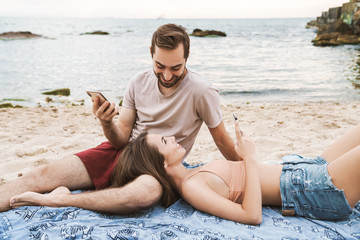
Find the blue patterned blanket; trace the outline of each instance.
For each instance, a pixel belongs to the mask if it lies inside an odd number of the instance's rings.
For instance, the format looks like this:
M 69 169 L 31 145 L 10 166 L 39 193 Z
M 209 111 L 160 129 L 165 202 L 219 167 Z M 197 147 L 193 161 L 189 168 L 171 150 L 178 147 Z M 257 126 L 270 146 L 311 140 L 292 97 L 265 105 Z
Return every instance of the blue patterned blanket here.
M 0 213 L 0 239 L 39 239 L 43 240 L 50 239 L 152 239 L 169 239 L 173 240 L 178 239 L 282 239 L 360 239 L 360 201 L 356 206 L 351 217 L 347 220 L 334 222 L 308 219 L 297 217 L 283 217 L 278 208 L 263 207 L 263 222 L 257 226 L 253 226 L 242 224 L 212 216 L 196 210 L 181 199 L 167 209 L 160 206 L 156 206 L 150 209 L 133 214 L 123 216 L 109 215 L 72 207 L 57 208 L 45 207 L 23 207 Z

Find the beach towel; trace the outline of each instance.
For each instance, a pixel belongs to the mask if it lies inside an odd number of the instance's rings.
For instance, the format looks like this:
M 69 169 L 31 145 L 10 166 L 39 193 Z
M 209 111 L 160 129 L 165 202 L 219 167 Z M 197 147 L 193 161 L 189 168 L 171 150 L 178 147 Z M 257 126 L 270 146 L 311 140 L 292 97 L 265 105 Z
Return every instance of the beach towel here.
M 107 239 L 111 240 L 140 239 L 166 240 L 187 239 L 202 239 L 206 240 L 225 239 L 232 239 L 236 240 L 245 239 L 323 239 L 360 239 L 360 202 L 356 205 L 350 218 L 342 221 L 323 221 L 297 217 L 283 217 L 279 208 L 269 207 L 263 207 L 263 222 L 259 225 L 255 226 L 243 224 L 213 216 L 197 210 L 181 199 L 170 207 L 164 208 L 159 205 L 140 212 L 127 215 L 112 215 L 71 207 L 54 208 L 50 207 L 26 206 L 0 213 L 0 239 L 42 239 Z

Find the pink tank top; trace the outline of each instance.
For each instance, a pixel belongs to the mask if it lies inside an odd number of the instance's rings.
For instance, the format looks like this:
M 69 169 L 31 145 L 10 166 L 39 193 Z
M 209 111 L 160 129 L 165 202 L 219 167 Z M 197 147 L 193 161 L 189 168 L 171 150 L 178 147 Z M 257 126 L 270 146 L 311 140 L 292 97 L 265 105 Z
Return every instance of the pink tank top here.
M 244 163 L 245 162 L 241 161 L 216 160 L 199 167 L 193 173 L 188 176 L 185 180 L 191 177 L 199 172 L 209 172 L 214 174 L 221 178 L 225 182 L 229 188 L 229 200 L 234 202 L 241 203 L 243 199 L 243 195 L 245 187 L 245 168 Z

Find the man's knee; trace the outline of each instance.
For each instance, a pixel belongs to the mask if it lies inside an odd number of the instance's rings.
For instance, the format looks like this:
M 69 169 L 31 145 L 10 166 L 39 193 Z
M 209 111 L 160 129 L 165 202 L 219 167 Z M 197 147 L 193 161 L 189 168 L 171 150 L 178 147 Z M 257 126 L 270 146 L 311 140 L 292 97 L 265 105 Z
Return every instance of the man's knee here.
M 158 181 L 153 177 L 149 175 L 141 175 L 134 181 L 137 181 L 141 187 L 142 189 L 140 190 L 141 194 L 139 194 L 139 204 L 143 207 L 145 208 L 151 206 L 155 204 L 161 199 L 162 193 L 162 187 Z
M 49 190 L 47 189 L 43 189 L 44 183 L 45 183 L 49 184 L 51 180 L 51 172 L 49 168 L 49 164 L 47 164 L 35 168 L 31 170 L 27 173 L 20 177 L 19 180 L 23 180 L 25 184 L 35 191 L 40 191 Z
M 23 176 L 30 181 L 31 185 L 36 184 L 40 186 L 40 191 L 50 191 L 60 186 L 65 186 L 71 189 L 78 189 L 89 188 L 93 187 L 90 177 L 82 161 L 75 155 L 71 155 L 65 158 L 64 158 L 59 161 L 52 163 L 40 166 L 31 170 L 29 173 Z

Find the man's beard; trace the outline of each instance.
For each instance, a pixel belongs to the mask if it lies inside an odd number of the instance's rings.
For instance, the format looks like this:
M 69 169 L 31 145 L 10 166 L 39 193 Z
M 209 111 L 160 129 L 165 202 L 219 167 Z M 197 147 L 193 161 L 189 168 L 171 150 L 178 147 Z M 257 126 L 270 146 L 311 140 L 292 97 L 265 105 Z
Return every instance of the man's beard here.
M 184 68 L 184 70 L 180 76 L 173 75 L 172 78 L 171 78 L 169 83 L 163 81 L 162 78 L 164 78 L 163 74 L 161 73 L 157 73 L 154 71 L 155 74 L 158 79 L 158 81 L 162 86 L 166 88 L 170 88 L 174 86 L 178 81 L 182 79 L 185 73 L 186 68 Z

